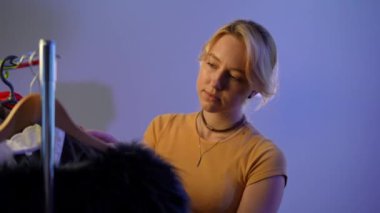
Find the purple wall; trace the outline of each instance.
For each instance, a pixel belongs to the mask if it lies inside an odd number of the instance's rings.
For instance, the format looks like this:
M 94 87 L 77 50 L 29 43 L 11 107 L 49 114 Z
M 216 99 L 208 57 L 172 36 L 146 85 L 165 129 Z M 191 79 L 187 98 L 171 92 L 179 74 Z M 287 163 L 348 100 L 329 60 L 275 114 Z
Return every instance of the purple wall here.
M 197 57 L 201 46 L 219 26 L 236 18 L 246 18 L 255 20 L 268 27 L 275 38 L 279 47 L 281 87 L 278 96 L 258 113 L 248 108 L 251 121 L 265 134 L 276 142 L 285 151 L 289 166 L 289 180 L 280 211 L 285 213 L 304 212 L 310 213 L 315 212 L 380 212 L 380 183 L 379 153 L 380 147 L 378 140 L 380 113 L 380 96 L 378 92 L 380 88 L 379 56 L 380 46 L 380 3 L 376 1 L 319 1 L 315 0 L 297 1 L 206 1 L 200 2 L 158 1 L 154 3 L 150 1 L 58 1 L 17 1 L 5 0 L 0 8 L 0 58 L 13 54 L 20 54 L 37 49 L 39 38 L 53 38 L 57 44 L 57 52 L 62 56 L 58 63 L 57 95 L 77 123 L 86 127 L 106 130 L 122 140 L 129 140 L 140 137 L 149 121 L 157 114 L 168 112 L 189 112 L 198 110 L 195 83 L 198 67 Z M 19 93 L 27 94 L 32 76 L 28 70 L 12 72 L 10 78 Z M 0 89 L 4 91 L 4 85 L 0 85 Z

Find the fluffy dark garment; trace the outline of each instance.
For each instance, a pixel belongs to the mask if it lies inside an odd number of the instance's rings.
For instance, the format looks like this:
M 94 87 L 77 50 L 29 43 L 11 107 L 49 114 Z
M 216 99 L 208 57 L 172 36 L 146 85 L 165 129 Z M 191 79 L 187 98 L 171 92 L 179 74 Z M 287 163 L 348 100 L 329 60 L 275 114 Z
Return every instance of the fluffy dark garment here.
M 138 143 L 119 145 L 117 149 L 109 151 L 84 162 L 68 164 L 55 169 L 55 213 L 68 212 L 92 213 L 99 212 L 105 213 L 118 212 L 188 212 L 188 198 L 181 184 L 172 167 L 148 149 Z M 19 165 L 15 167 L 1 166 L 0 171 L 0 213 L 11 212 L 44 212 L 44 186 L 41 162 L 33 162 L 26 165 Z

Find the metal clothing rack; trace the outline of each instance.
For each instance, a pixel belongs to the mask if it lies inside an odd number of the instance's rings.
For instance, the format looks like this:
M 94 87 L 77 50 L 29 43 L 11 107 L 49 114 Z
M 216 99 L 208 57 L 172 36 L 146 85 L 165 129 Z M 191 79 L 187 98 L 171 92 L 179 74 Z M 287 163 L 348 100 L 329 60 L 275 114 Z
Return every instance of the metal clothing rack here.
M 54 213 L 54 152 L 55 130 L 55 101 L 56 79 L 56 46 L 54 41 L 42 39 L 39 42 L 39 58 L 35 60 L 30 59 L 29 63 L 23 63 L 22 58 L 19 63 L 15 66 L 4 67 L 5 70 L 23 68 L 28 66 L 39 65 L 39 78 L 41 89 L 42 123 L 42 130 L 41 134 L 42 144 L 42 160 L 44 183 L 45 205 L 45 213 Z
M 39 43 L 39 53 L 40 77 L 42 109 L 42 152 L 43 170 L 44 178 L 45 200 L 45 213 L 54 213 L 54 151 L 55 129 L 55 101 L 56 79 L 56 46 L 54 41 L 41 39 Z

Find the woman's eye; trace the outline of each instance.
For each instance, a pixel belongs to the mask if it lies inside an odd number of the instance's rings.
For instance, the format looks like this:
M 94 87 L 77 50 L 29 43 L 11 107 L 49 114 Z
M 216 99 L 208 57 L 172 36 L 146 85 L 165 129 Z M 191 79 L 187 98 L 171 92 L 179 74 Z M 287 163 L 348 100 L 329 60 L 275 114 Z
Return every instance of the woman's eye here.
M 229 77 L 233 79 L 233 80 L 240 81 L 242 80 L 240 76 L 235 75 L 231 74 L 229 74 Z
M 211 62 L 207 62 L 207 65 L 213 69 L 217 69 L 217 64 Z

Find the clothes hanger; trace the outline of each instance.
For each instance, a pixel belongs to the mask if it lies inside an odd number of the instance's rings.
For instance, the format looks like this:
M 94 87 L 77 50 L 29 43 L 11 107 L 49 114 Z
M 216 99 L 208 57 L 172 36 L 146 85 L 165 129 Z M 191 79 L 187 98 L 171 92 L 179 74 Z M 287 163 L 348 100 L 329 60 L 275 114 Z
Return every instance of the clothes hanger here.
M 33 66 L 36 60 L 33 60 L 34 58 L 37 53 L 38 52 L 34 51 L 29 55 L 28 65 L 29 69 L 34 76 L 29 85 L 29 94 L 31 94 L 33 90 L 33 86 L 35 82 L 38 82 L 39 83 L 38 85 L 40 86 L 40 82 L 38 81 L 37 80 L 39 76 L 39 72 L 35 72 L 33 68 Z M 21 62 L 20 65 L 23 65 Z
M 4 69 L 5 71 L 5 64 L 8 60 L 12 67 L 13 66 L 18 64 L 14 63 L 14 60 L 18 58 L 17 56 L 11 55 L 9 56 L 8 56 L 1 62 L 0 69 L 0 77 L 3 83 L 9 88 L 10 92 L 9 98 L 7 100 L 3 101 L 0 102 L 3 105 L 12 105 L 17 103 L 17 101 L 14 90 L 13 85 L 6 79 Z
M 17 133 L 22 131 L 26 127 L 40 122 L 42 118 L 42 112 L 41 98 L 39 94 L 34 93 L 27 96 L 20 100 L 11 111 L 4 121 L 0 125 L 0 143 L 4 141 L 12 136 Z M 113 144 L 106 143 L 97 138 L 90 135 L 76 125 L 72 120 L 60 102 L 56 99 L 55 106 L 55 118 L 56 126 L 58 127 L 79 141 L 84 143 L 100 151 L 105 151 L 110 148 L 114 148 Z

